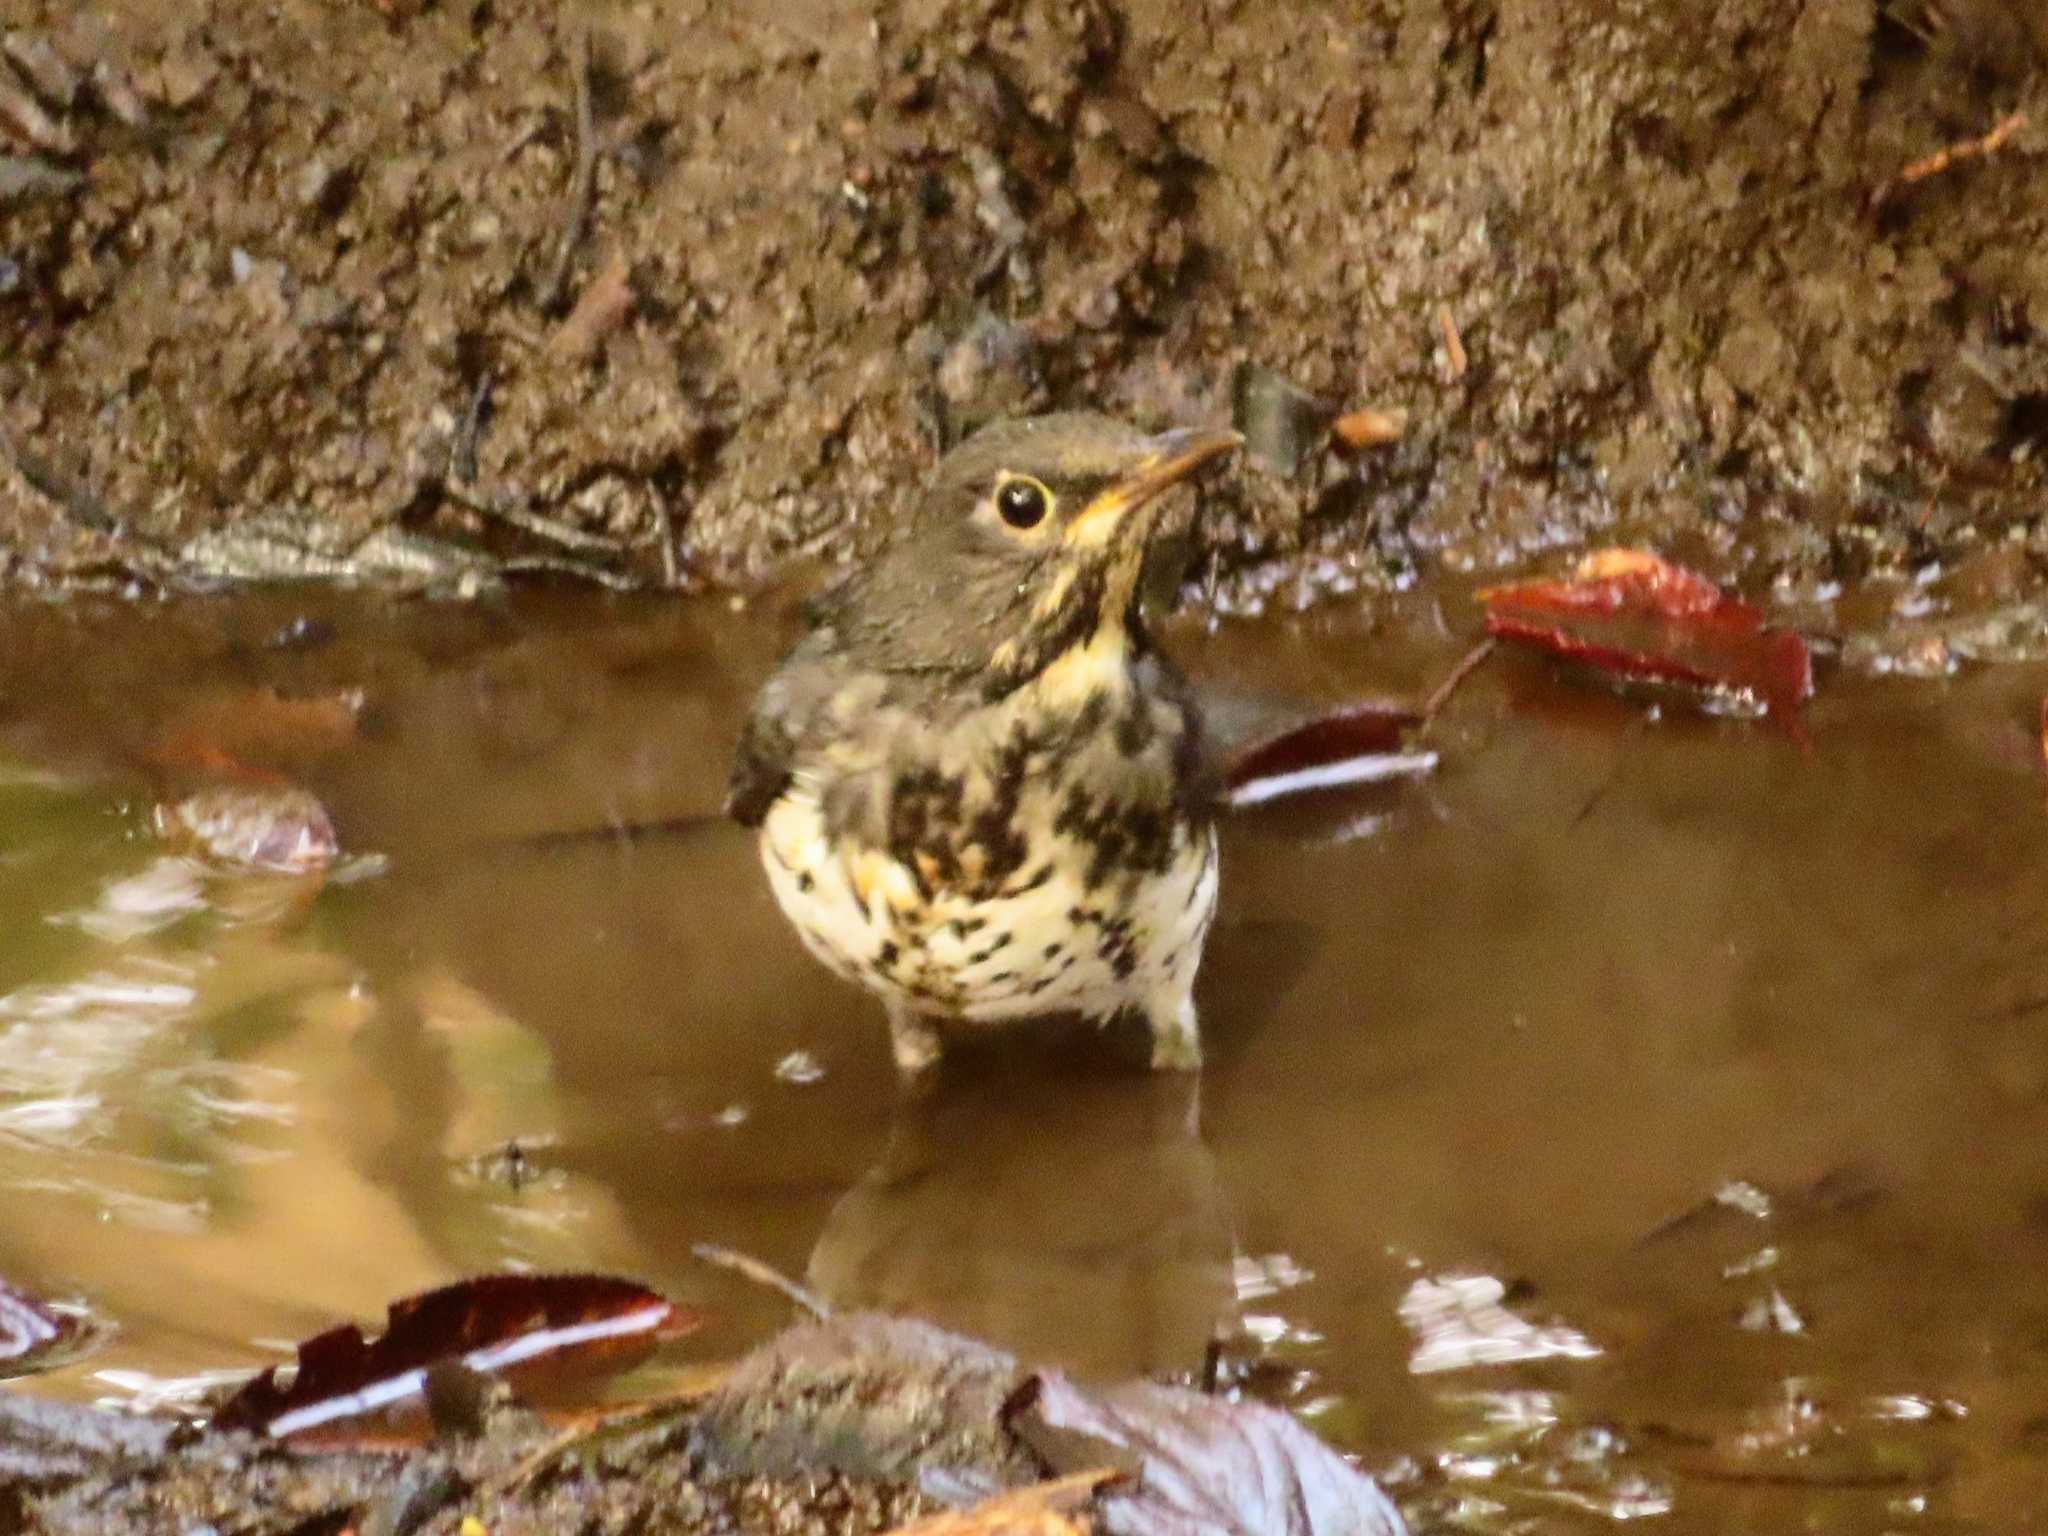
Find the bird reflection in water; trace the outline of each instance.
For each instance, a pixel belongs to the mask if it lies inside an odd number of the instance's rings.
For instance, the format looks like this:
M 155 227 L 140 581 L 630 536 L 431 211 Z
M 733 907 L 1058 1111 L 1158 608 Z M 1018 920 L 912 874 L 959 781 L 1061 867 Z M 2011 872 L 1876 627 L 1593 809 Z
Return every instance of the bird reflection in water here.
M 965 1052 L 934 1093 L 904 1099 L 881 1159 L 833 1206 L 809 1259 L 810 1285 L 835 1305 L 913 1314 L 1000 1345 L 1022 1357 L 1110 1375 L 1197 1372 L 1211 1342 L 1234 1316 L 1231 1226 L 1214 1159 L 1196 1131 L 1198 1083 L 1182 1077 L 1137 1078 L 1114 1070 L 1078 1077 L 1069 1057 L 1061 1070 L 1004 1042 L 983 1060 Z

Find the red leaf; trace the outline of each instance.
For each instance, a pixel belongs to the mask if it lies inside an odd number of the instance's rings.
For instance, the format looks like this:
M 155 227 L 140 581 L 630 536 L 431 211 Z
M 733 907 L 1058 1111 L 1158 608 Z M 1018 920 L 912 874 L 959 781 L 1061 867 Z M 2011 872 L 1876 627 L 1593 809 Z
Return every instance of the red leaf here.
M 1760 612 L 1698 574 L 1643 551 L 1611 548 L 1586 556 L 1569 580 L 1527 580 L 1481 591 L 1488 633 L 1532 645 L 1617 676 L 1675 683 L 1767 712 L 1795 735 L 1801 734 L 1801 705 L 1812 693 L 1811 654 L 1797 633 L 1768 628 Z
M 1423 718 L 1413 707 L 1391 701 L 1360 701 L 1260 739 L 1237 751 L 1224 769 L 1230 804 L 1242 807 L 1293 793 L 1427 770 L 1435 764 L 1434 754 L 1403 752 L 1403 733 Z
M 92 1342 L 97 1332 L 86 1315 L 73 1309 L 55 1307 L 0 1282 L 0 1378 L 23 1375 L 47 1369 L 73 1356 Z
M 639 1365 L 660 1342 L 694 1330 L 703 1317 L 627 1279 L 595 1275 L 511 1275 L 480 1276 L 391 1304 L 385 1333 L 370 1341 L 354 1325 L 342 1325 L 300 1343 L 296 1376 L 284 1387 L 274 1366 L 254 1377 L 213 1415 L 212 1426 L 335 1442 L 423 1434 L 427 1426 L 426 1375 L 431 1366 L 456 1363 L 480 1375 L 502 1375 L 523 1395 L 556 1389 L 570 1381 L 586 1382 Z

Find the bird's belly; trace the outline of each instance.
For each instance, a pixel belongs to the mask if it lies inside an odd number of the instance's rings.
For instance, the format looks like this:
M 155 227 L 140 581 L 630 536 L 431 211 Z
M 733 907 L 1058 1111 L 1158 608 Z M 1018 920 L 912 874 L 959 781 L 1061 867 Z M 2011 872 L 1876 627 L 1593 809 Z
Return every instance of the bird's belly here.
M 1043 856 L 988 893 L 926 880 L 883 850 L 828 836 L 816 799 L 798 792 L 778 800 L 762 825 L 761 848 L 771 888 L 808 948 L 832 969 L 895 1002 L 935 1016 L 980 1023 L 1069 1010 L 1100 1017 L 1161 994 L 1184 994 L 1192 982 L 1217 897 L 1217 856 L 1213 829 L 1189 826 L 1177 831 L 1164 869 L 1116 874 L 1091 888 L 1085 881 L 1092 849 L 1047 830 Z

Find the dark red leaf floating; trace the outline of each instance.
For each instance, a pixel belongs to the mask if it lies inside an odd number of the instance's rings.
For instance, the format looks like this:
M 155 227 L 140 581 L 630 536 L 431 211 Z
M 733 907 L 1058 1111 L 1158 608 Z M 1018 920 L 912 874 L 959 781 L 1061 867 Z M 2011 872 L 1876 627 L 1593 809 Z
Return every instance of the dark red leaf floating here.
M 1119 1536 L 1404 1536 L 1402 1518 L 1375 1485 L 1291 1417 L 1274 1408 L 1139 1381 L 1101 1391 L 1078 1387 L 1057 1371 L 1033 1376 L 1013 1399 L 1008 1425 L 1056 1473 L 1113 1465 L 1131 1476 L 1099 1494 L 1100 1530 Z
M 73 1356 L 90 1341 L 92 1330 L 84 1313 L 50 1305 L 0 1282 L 0 1378 L 24 1375 L 47 1369 Z
M 330 1443 L 417 1438 L 427 1427 L 426 1393 L 428 1369 L 446 1364 L 506 1379 L 521 1396 L 546 1395 L 628 1369 L 646 1359 L 659 1342 L 693 1331 L 703 1317 L 627 1279 L 593 1275 L 497 1275 L 474 1278 L 391 1304 L 385 1333 L 370 1341 L 354 1325 L 341 1325 L 300 1344 L 297 1370 L 289 1385 L 280 1385 L 275 1366 L 250 1379 L 213 1417 L 213 1426 Z
M 1429 770 L 1436 762 L 1435 753 L 1402 751 L 1404 731 L 1420 722 L 1421 715 L 1410 706 L 1390 701 L 1365 701 L 1351 704 L 1250 744 L 1228 762 L 1225 773 L 1229 804 L 1241 807 L 1296 793 Z
M 1759 611 L 1698 574 L 1643 551 L 1611 548 L 1586 556 L 1570 579 L 1518 582 L 1481 591 L 1489 634 L 1531 645 L 1617 676 L 1678 684 L 1704 692 L 1710 699 L 1764 712 L 1797 736 L 1802 732 L 1802 704 L 1812 693 L 1812 661 L 1805 641 L 1797 633 L 1767 627 Z

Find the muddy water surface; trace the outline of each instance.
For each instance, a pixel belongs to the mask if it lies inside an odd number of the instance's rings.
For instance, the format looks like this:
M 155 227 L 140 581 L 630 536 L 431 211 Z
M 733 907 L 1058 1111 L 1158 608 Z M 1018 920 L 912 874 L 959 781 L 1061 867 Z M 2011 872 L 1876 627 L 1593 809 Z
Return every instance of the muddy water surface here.
M 1497 658 L 1442 721 L 1434 777 L 1244 815 L 1228 836 L 1223 910 L 1201 993 L 1211 1063 L 1199 1086 L 1133 1073 L 1123 1041 L 1037 1034 L 965 1053 L 922 1100 L 897 1093 L 878 1010 L 813 967 L 774 912 L 747 835 L 709 820 L 647 836 L 546 836 L 696 816 L 715 808 L 740 711 L 787 636 L 776 621 L 699 608 L 530 597 L 498 608 L 273 597 L 171 606 L 21 607 L 0 616 L 0 1275 L 113 1319 L 116 1337 L 36 1389 L 119 1402 L 177 1397 L 214 1371 L 268 1363 L 293 1338 L 459 1275 L 513 1266 L 620 1269 L 715 1310 L 695 1353 L 730 1356 L 781 1321 L 780 1303 L 689 1256 L 701 1240 L 753 1253 L 840 1300 L 902 1307 L 1095 1371 L 1197 1371 L 1214 1336 L 1229 1380 L 1292 1406 L 1388 1479 L 1419 1526 L 1565 1532 L 1656 1514 L 1666 1530 L 2016 1530 L 2048 1487 L 2048 816 L 2034 731 L 2048 674 L 2014 667 L 1932 684 L 1825 679 L 1808 750 L 1752 723 L 1695 720 L 1571 687 L 1539 663 Z M 1372 630 L 1343 611 L 1178 637 L 1198 674 L 1328 697 L 1420 687 L 1457 657 L 1473 616 L 1423 599 Z M 197 865 L 152 830 L 151 807 L 218 770 L 221 753 L 289 775 L 328 806 L 344 857 L 324 886 Z

